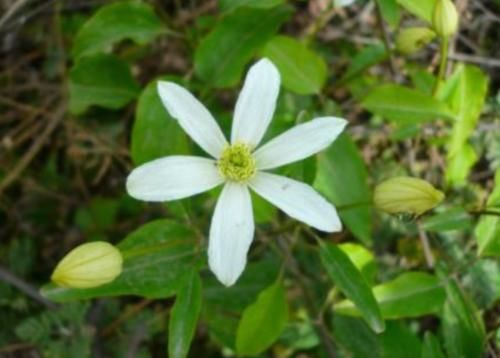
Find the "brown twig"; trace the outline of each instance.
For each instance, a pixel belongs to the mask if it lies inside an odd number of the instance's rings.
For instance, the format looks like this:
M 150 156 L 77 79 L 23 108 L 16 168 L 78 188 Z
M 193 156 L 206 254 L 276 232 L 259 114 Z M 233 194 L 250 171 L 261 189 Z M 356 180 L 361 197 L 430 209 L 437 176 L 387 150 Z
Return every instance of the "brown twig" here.
M 50 309 L 54 309 L 58 307 L 55 303 L 49 300 L 40 294 L 37 289 L 30 284 L 15 275 L 6 269 L 0 266 L 0 280 L 9 284 L 15 287 L 27 295 L 45 306 Z
M 66 110 L 66 105 L 64 101 L 57 109 L 49 121 L 43 132 L 38 136 L 29 149 L 26 153 L 17 164 L 7 175 L 0 184 L 0 194 L 9 186 L 17 180 L 20 175 L 27 167 L 40 150 L 44 144 L 46 140 L 52 133 L 64 117 Z
M 421 224 L 420 220 L 416 221 L 420 240 L 422 245 L 427 265 L 431 270 L 434 267 L 435 261 L 429 242 L 428 237 L 426 233 Z
M 115 320 L 105 327 L 103 329 L 100 333 L 100 337 L 105 337 L 110 335 L 122 324 L 127 320 L 135 315 L 144 309 L 148 305 L 153 301 L 149 299 L 143 299 L 129 310 L 128 310 L 123 313 Z

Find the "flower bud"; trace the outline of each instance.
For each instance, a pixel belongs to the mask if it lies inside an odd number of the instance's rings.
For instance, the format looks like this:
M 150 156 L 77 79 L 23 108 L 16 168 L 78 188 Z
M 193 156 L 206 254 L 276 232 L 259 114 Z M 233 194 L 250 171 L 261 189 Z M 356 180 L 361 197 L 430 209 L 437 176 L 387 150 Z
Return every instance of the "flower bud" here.
M 61 286 L 75 288 L 89 288 L 99 286 L 112 281 L 121 273 L 123 260 L 120 251 L 112 245 L 106 242 L 92 242 L 90 243 L 82 244 L 71 251 L 62 259 L 56 267 L 51 277 L 52 281 Z
M 451 0 L 437 0 L 434 9 L 432 22 L 435 31 L 440 37 L 447 38 L 456 33 L 458 26 L 458 14 L 455 6 Z
M 440 191 L 436 189 L 429 183 L 421 179 L 409 177 L 397 177 L 386 180 L 375 187 L 374 202 L 376 207 L 381 210 L 392 214 L 407 213 L 415 215 L 419 215 L 437 206 L 444 198 L 444 194 Z
M 396 47 L 401 53 L 406 54 L 412 54 L 416 52 L 431 41 L 435 37 L 435 33 L 431 30 L 427 28 L 423 27 L 415 27 L 401 30 L 398 35 L 396 39 Z

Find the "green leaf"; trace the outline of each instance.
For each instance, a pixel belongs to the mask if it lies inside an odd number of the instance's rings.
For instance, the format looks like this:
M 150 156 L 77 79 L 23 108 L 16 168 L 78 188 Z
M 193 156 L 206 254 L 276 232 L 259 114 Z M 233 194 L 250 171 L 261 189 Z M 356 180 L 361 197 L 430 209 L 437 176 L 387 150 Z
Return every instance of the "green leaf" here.
M 264 8 L 270 8 L 282 4 L 285 0 L 219 0 L 219 7 L 221 12 L 229 12 L 239 7 L 243 7 Z
M 482 109 L 484 105 L 488 87 L 488 78 L 478 67 L 467 65 L 458 67 L 450 80 L 451 86 L 451 91 L 447 100 L 456 118 L 448 145 L 447 159 L 448 161 L 448 169 L 446 172 L 446 177 L 448 182 L 455 186 L 464 184 L 472 166 L 478 158 L 468 141 L 474 130 L 478 122 Z
M 373 294 L 380 308 L 384 319 L 397 319 L 407 317 L 416 317 L 439 312 L 445 300 L 445 291 L 442 284 L 438 278 L 429 274 L 421 272 L 409 272 L 400 275 L 395 279 L 377 286 L 373 288 Z M 344 300 L 335 305 L 335 310 L 339 313 L 353 315 L 360 315 L 359 311 L 351 301 Z
M 419 123 L 434 120 L 438 118 L 453 119 L 453 114 L 446 104 L 428 95 L 413 89 L 397 85 L 388 84 L 378 87 L 373 90 L 363 99 L 361 104 L 369 111 L 383 117 L 388 120 L 396 122 L 400 124 L 411 123 Z
M 359 358 L 364 358 L 368 357 L 373 358 L 381 358 L 380 336 L 374 333 L 363 320 L 353 317 L 335 314 L 333 317 L 333 331 L 336 343 L 337 341 L 340 348 L 347 351 L 346 357 Z
M 157 80 L 150 83 L 144 90 L 139 98 L 135 116 L 131 137 L 131 154 L 134 164 L 138 165 L 158 158 L 170 155 L 189 154 L 189 147 L 186 135 L 175 119 L 170 116 L 168 112 L 162 104 L 157 92 Z
M 478 246 L 478 256 L 500 256 L 500 216 L 488 215 L 482 215 L 476 227 L 474 232 Z M 500 214 L 500 169 L 497 169 L 495 176 L 495 184 L 493 192 L 489 196 L 486 207 L 486 210 L 495 211 Z
M 36 346 L 42 352 L 44 357 L 88 357 L 92 356 L 92 344 L 94 335 L 89 329 L 87 322 L 87 317 L 89 310 L 90 302 L 74 302 L 62 305 L 56 309 L 50 310 L 46 310 L 39 314 L 35 315 L 31 314 L 19 324 L 10 329 L 24 342 L 29 342 Z M 3 320 L 6 309 L 2 313 L 2 323 L 5 324 Z M 67 332 L 67 335 L 61 332 Z
M 446 288 L 447 298 L 442 317 L 442 332 L 444 337 L 446 350 L 449 357 L 483 357 L 485 338 L 484 326 L 479 312 L 473 303 L 459 287 L 454 280 L 450 280 Z
M 418 17 L 423 20 L 428 21 L 426 22 L 431 23 L 435 4 L 435 0 L 396 0 L 401 6 L 414 15 Z
M 500 221 L 499 216 L 485 215 L 481 217 L 481 218 L 478 224 L 475 229 L 474 233 L 478 244 L 478 256 L 493 256 L 500 257 Z
M 420 358 L 422 349 L 420 340 L 418 338 L 402 321 L 388 321 L 386 330 L 380 337 L 381 353 L 381 357 L 386 358 Z
M 329 276 L 346 297 L 353 301 L 361 313 L 363 317 L 373 330 L 378 333 L 383 331 L 385 327 L 380 310 L 371 290 L 360 272 L 345 253 L 335 245 L 320 243 L 320 255 L 321 261 Z
M 480 310 L 487 310 L 494 306 L 496 302 L 500 299 L 500 260 L 490 259 L 482 259 L 476 261 L 467 267 L 466 272 L 463 276 L 462 281 L 464 289 L 470 296 Z
M 72 50 L 72 55 L 75 60 L 85 55 L 89 55 L 107 51 L 113 45 L 125 39 L 129 39 L 139 44 L 145 44 L 152 41 L 155 37 L 164 31 L 163 26 L 160 20 L 149 5 L 139 2 L 130 2 L 117 2 L 100 8 L 80 29 L 75 38 Z
M 292 91 L 303 95 L 319 93 L 327 78 L 327 66 L 323 58 L 308 48 L 302 43 L 291 37 L 285 36 L 276 36 L 267 43 L 262 50 L 262 56 L 269 58 L 279 69 L 283 82 L 283 86 Z
M 278 338 L 285 327 L 288 320 L 288 306 L 284 290 L 280 281 L 278 279 L 276 282 L 261 292 L 255 302 L 246 308 L 238 326 L 236 341 L 236 349 L 238 354 L 247 355 L 257 355 L 267 349 Z
M 445 172 L 446 177 L 448 182 L 455 186 L 462 186 L 466 184 L 466 179 L 468 176 L 473 165 L 478 161 L 479 157 L 472 146 L 468 143 L 464 143 L 462 147 L 453 152 L 453 157 L 448 150 L 448 162 L 447 169 Z
M 369 357 L 374 358 L 420 358 L 421 352 L 421 343 L 417 336 L 404 324 L 398 321 L 387 321 L 386 330 L 380 334 L 374 334 L 363 321 L 357 318 L 340 315 L 334 315 L 333 328 L 336 341 L 339 343 L 339 351 L 346 351 L 346 354 L 338 354 L 342 357 L 363 358 Z
M 203 287 L 203 299 L 202 312 L 203 320 L 207 325 L 209 333 L 213 340 L 224 346 L 228 347 L 234 351 L 235 347 L 236 335 L 240 317 L 245 308 L 253 303 L 257 298 L 260 292 L 273 283 L 275 278 L 278 274 L 279 269 L 277 259 L 268 259 L 248 264 L 240 279 L 232 287 L 225 287 L 218 282 L 213 275 L 204 276 Z
M 215 87 L 231 87 L 238 83 L 246 65 L 262 46 L 275 34 L 282 23 L 287 19 L 291 12 L 289 6 L 280 6 L 270 9 L 240 8 L 223 18 L 216 26 L 200 43 L 195 54 L 195 70 L 198 76 Z
M 355 55 L 351 60 L 349 66 L 347 70 L 339 82 L 344 83 L 349 81 L 358 76 L 371 67 L 384 60 L 387 56 L 386 50 L 382 44 L 375 44 L 364 48 Z
M 424 343 L 422 349 L 422 353 L 421 358 L 446 358 L 444 354 L 441 349 L 440 344 L 438 340 L 431 332 L 427 331 L 425 334 L 424 339 Z
M 169 321 L 168 338 L 168 347 L 169 357 L 176 358 L 182 358 L 187 356 L 191 342 L 193 338 L 197 324 L 198 319 L 201 308 L 201 280 L 196 270 L 192 270 L 184 276 L 184 283 L 180 288 L 177 294 L 175 302 L 171 312 L 171 316 Z
M 472 218 L 463 208 L 457 207 L 435 215 L 425 218 L 422 222 L 422 227 L 425 231 L 438 232 L 443 232 L 455 230 L 464 230 L 470 227 L 472 223 Z
M 372 242 L 371 232 L 372 228 L 372 213 L 371 206 L 372 196 L 367 181 L 368 176 L 366 167 L 356 145 L 348 135 L 342 134 L 337 139 L 329 148 L 318 155 L 318 169 L 314 185 L 314 187 L 318 190 L 337 206 L 337 209 L 342 220 L 357 239 L 368 245 Z
M 353 243 L 344 243 L 337 246 L 348 256 L 351 261 L 362 274 L 368 283 L 372 283 L 374 280 L 377 268 L 374 260 L 374 256 L 372 252 L 371 252 L 361 245 Z
M 381 14 L 383 18 L 391 27 L 396 28 L 400 20 L 401 16 L 398 5 L 396 0 L 377 0 L 377 4 L 380 8 Z
M 436 77 L 432 74 L 423 69 L 417 68 L 412 70 L 410 74 L 412 82 L 416 89 L 417 89 L 421 92 L 431 95 L 436 81 Z
M 277 211 L 276 207 L 272 205 L 267 201 L 260 196 L 251 191 L 252 209 L 253 207 L 254 218 L 255 222 L 260 224 L 265 223 L 270 223 L 274 218 Z
M 76 212 L 74 221 L 77 226 L 88 234 L 94 232 L 105 231 L 115 223 L 118 207 L 118 201 L 114 199 L 95 196 L 90 201 L 88 206 L 80 206 Z
M 81 114 L 89 107 L 94 105 L 112 109 L 118 109 L 124 106 L 136 97 L 140 90 L 139 86 L 131 74 L 127 64 L 116 56 L 99 54 L 99 55 L 85 57 L 78 61 L 71 70 L 69 76 L 69 86 L 70 96 L 69 107 L 71 112 L 75 114 Z
M 162 298 L 174 295 L 179 287 L 184 282 L 182 275 L 194 265 L 199 258 L 199 250 L 195 233 L 190 229 L 184 226 L 168 220 L 157 220 L 146 224 L 130 234 L 121 242 L 117 246 L 124 256 L 123 271 L 114 282 L 98 287 L 89 289 L 75 289 L 65 288 L 48 285 L 42 289 L 44 295 L 48 298 L 55 301 L 65 301 L 107 296 L 128 295 L 138 295 L 151 298 Z

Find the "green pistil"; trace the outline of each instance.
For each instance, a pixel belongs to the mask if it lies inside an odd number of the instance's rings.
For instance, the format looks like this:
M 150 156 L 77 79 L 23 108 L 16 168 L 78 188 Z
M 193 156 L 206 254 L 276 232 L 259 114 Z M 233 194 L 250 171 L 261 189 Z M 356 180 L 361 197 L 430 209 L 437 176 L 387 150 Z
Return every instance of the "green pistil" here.
M 219 173 L 229 180 L 237 182 L 244 182 L 250 179 L 255 174 L 256 168 L 255 160 L 253 157 L 249 146 L 243 143 L 236 143 L 224 149 L 218 163 Z

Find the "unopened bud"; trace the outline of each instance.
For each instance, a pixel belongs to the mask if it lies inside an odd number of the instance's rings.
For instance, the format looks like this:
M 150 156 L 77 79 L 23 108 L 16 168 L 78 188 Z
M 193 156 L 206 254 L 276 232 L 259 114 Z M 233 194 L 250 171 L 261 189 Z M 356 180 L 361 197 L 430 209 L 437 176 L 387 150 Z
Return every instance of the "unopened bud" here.
M 457 10 L 455 6 L 451 0 L 437 0 L 434 8 L 433 17 L 433 27 L 435 31 L 440 37 L 447 38 L 451 36 L 456 33 L 458 26 L 458 15 Z
M 99 286 L 111 282 L 121 273 L 123 260 L 120 251 L 112 245 L 106 242 L 92 242 L 78 246 L 67 254 L 57 265 L 51 277 L 52 281 L 61 286 L 75 288 L 89 288 Z
M 427 28 L 423 27 L 415 27 L 401 30 L 398 35 L 396 39 L 396 47 L 401 53 L 406 54 L 412 54 L 416 52 L 429 43 L 436 35 L 433 31 Z
M 375 206 L 381 210 L 392 214 L 407 213 L 415 215 L 420 215 L 429 210 L 437 206 L 444 198 L 444 194 L 440 191 L 436 189 L 429 183 L 421 179 L 409 177 L 396 177 L 387 180 L 381 183 L 375 188 L 374 199 Z

